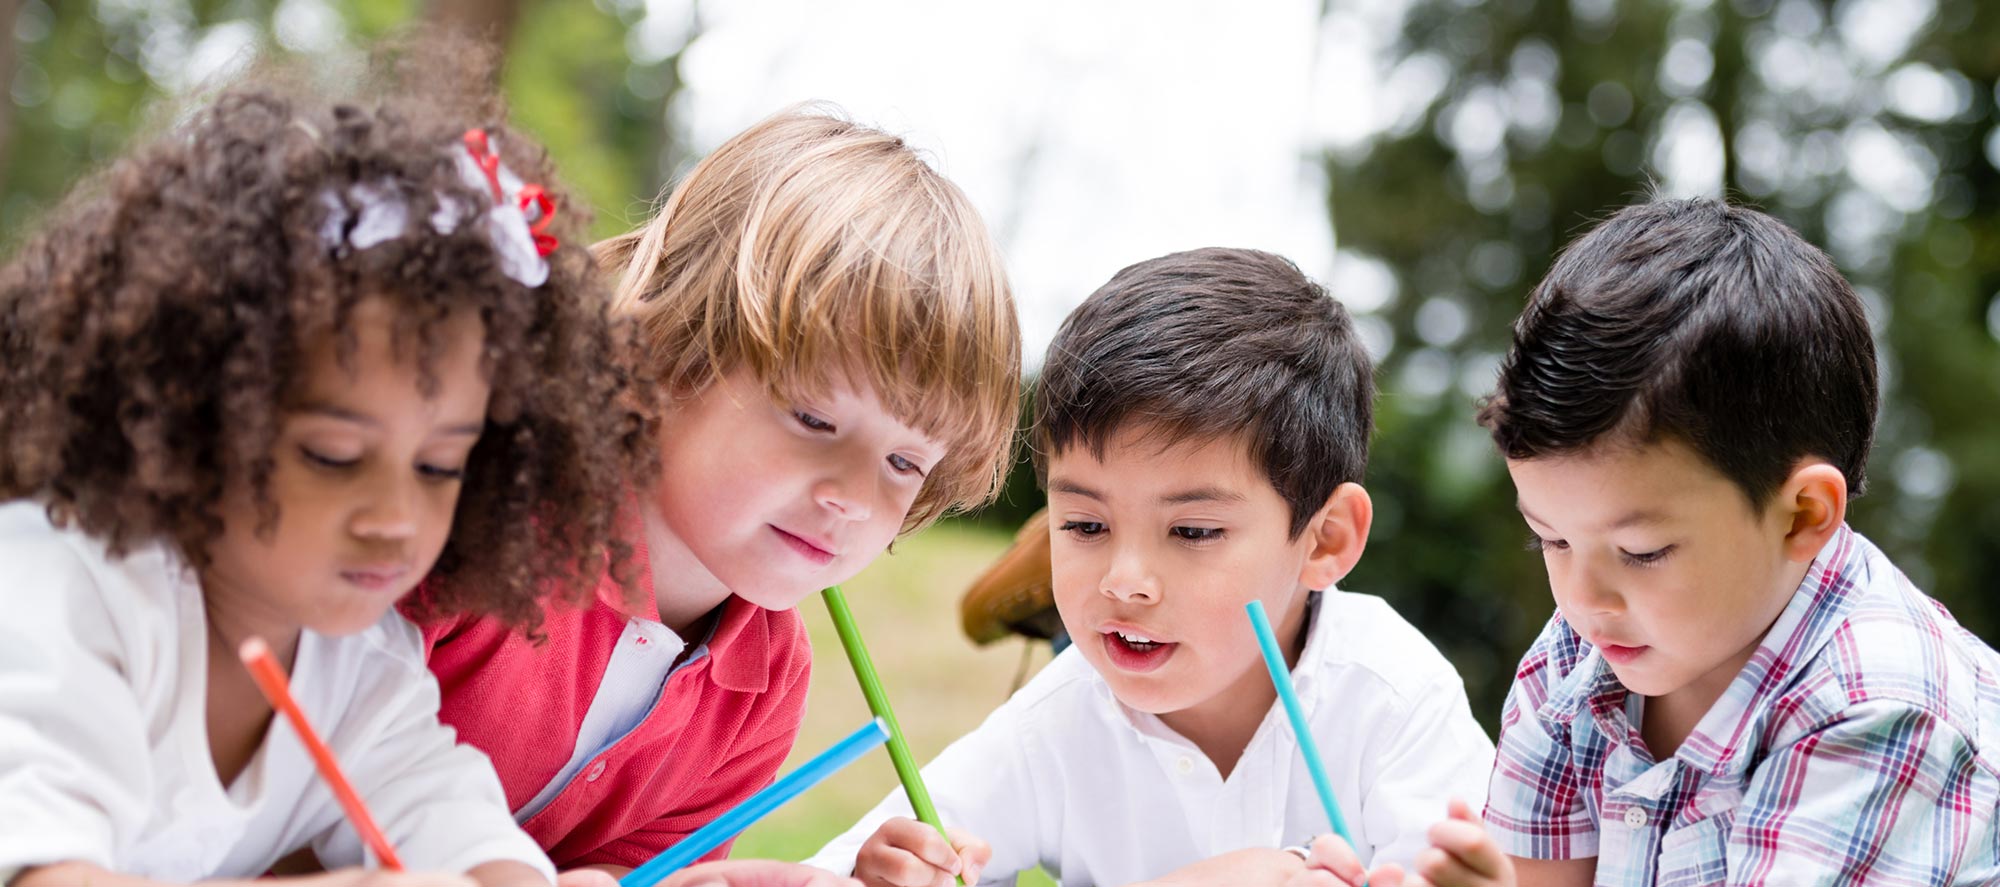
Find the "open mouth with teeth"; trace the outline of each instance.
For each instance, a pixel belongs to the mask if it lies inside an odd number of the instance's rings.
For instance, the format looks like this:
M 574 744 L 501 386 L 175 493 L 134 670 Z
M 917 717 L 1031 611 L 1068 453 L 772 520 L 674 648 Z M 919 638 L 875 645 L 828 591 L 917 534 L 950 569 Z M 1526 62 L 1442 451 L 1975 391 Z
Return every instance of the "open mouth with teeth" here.
M 1177 643 L 1160 641 L 1140 634 L 1118 631 L 1107 631 L 1102 636 L 1107 656 L 1113 665 L 1122 670 L 1136 672 L 1147 672 L 1158 668 L 1170 658 L 1177 647 Z

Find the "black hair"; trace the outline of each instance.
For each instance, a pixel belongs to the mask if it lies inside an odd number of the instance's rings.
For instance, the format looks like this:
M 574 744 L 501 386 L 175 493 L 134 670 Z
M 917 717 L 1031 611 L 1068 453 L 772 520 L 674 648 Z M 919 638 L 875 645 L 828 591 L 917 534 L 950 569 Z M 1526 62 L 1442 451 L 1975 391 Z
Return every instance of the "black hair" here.
M 1567 247 L 1535 290 L 1514 328 L 1513 345 L 1478 416 L 1508 459 L 1528 459 L 1581 451 L 1607 439 L 1646 443 L 1674 437 L 1686 443 L 1742 491 L 1752 506 L 1762 507 L 1803 457 L 1821 456 L 1842 471 L 1855 495 L 1863 489 L 1878 405 L 1877 359 L 1863 304 L 1829 257 L 1770 215 L 1713 199 L 1656 200 L 1624 208 Z
M 1243 435 L 1253 459 L 1291 509 L 1291 533 L 1295 538 L 1340 483 L 1361 481 L 1368 457 L 1374 389 L 1371 363 L 1344 308 L 1285 258 L 1255 250 L 1210 248 L 1172 254 L 1126 267 L 1084 301 L 1065 321 L 1048 349 L 1033 402 L 1033 451 L 1045 483 L 1048 458 L 1080 442 L 1101 457 L 1108 436 L 1128 423 L 1144 423 L 1163 444 Z

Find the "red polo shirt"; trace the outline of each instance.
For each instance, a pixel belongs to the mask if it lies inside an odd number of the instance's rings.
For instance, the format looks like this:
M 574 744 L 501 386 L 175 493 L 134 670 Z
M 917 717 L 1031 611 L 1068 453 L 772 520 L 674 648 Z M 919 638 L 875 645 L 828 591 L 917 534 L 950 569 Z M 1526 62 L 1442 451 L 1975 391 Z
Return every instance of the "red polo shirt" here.
M 800 729 L 808 683 L 811 649 L 797 611 L 770 611 L 731 596 L 706 643 L 709 651 L 671 674 L 656 704 L 634 729 L 590 760 L 546 806 L 522 824 L 562 870 L 589 864 L 640 865 L 772 781 Z M 442 694 L 440 718 L 470 744 L 489 754 L 502 782 L 510 809 L 519 811 L 560 772 L 573 754 L 581 724 L 630 617 L 620 610 L 621 589 L 606 574 L 588 605 L 551 604 L 546 610 L 539 646 L 489 619 L 457 619 L 420 624 Z M 635 567 L 644 591 L 633 612 L 656 619 L 650 569 L 641 543 Z M 727 843 L 704 859 L 725 857 Z

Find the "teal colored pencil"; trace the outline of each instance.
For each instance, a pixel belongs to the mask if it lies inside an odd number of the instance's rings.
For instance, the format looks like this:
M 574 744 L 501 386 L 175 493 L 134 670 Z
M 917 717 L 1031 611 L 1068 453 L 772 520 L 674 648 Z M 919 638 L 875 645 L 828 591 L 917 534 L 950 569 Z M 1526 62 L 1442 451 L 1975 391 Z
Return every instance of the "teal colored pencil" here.
M 668 876 L 691 864 L 763 817 L 860 757 L 889 738 L 887 727 L 877 717 L 827 750 L 743 801 L 619 880 L 621 887 L 651 887 Z
M 950 842 L 914 761 L 855 621 L 839 587 L 824 588 L 822 594 L 848 658 L 872 713 L 887 724 L 889 731 L 888 748 L 892 762 L 914 812 L 919 820 L 936 830 Z M 962 887 L 965 883 L 961 875 L 955 880 Z
M 1300 749 L 1333 831 L 1358 853 L 1359 849 L 1348 831 L 1292 683 L 1288 668 L 1280 651 L 1262 601 L 1251 601 L 1246 607 L 1274 686 L 1286 711 Z

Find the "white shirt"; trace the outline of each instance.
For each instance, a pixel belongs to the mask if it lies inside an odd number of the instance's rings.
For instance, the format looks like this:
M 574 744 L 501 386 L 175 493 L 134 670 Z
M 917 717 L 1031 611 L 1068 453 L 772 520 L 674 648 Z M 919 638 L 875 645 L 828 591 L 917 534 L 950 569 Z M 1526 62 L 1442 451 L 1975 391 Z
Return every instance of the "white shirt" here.
M 1012 884 L 1016 874 L 1039 865 L 1068 887 L 1129 885 L 1232 850 L 1293 845 L 1331 830 L 1281 705 L 1273 703 L 1226 781 L 1202 752 L 1155 717 L 1121 704 L 1076 649 L 1066 650 L 972 732 L 953 743 L 922 771 L 943 822 L 991 843 L 994 853 L 981 884 Z M 1461 680 L 1442 654 L 1378 598 L 1332 591 L 1321 594 L 1293 680 L 1344 817 L 1364 860 L 1410 863 L 1427 845 L 1427 827 L 1445 818 L 1448 799 L 1459 797 L 1480 808 L 1495 749 L 1471 714 Z M 887 817 L 912 815 L 900 788 L 806 863 L 842 874 L 851 873 L 858 848 Z
M 217 776 L 206 734 L 207 628 L 197 576 L 168 544 L 136 545 L 124 558 L 111 558 L 97 538 L 51 525 L 40 502 L 18 501 L 0 505 L 0 788 L 0 882 L 28 866 L 66 861 L 89 862 L 118 872 L 173 881 L 255 876 L 300 846 L 310 845 L 329 868 L 364 864 L 364 848 L 285 718 L 277 717 L 245 770 L 226 788 Z M 415 629 L 394 612 L 362 633 L 338 638 L 303 633 L 290 679 L 291 690 L 409 869 L 462 872 L 482 863 L 511 859 L 554 877 L 548 858 L 510 819 L 499 782 L 486 758 L 437 721 L 438 693 Z
M 585 766 L 636 728 L 656 705 L 667 681 L 674 673 L 708 654 L 706 644 L 696 648 L 685 661 L 680 659 L 688 644 L 678 633 L 657 620 L 634 618 L 627 622 L 581 723 L 570 760 L 514 815 L 517 822 L 526 823 L 562 793 Z

